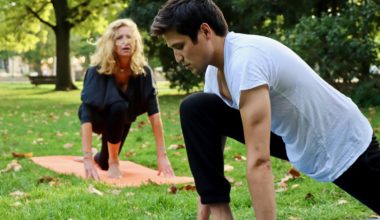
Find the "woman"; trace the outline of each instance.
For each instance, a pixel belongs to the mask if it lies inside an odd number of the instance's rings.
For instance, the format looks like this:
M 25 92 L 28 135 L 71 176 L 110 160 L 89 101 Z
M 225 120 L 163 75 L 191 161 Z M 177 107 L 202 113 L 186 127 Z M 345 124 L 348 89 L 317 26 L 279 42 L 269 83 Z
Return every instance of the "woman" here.
M 92 66 L 87 70 L 84 81 L 84 85 L 81 96 L 82 102 L 79 108 L 79 117 L 81 121 L 82 144 L 84 155 L 84 165 L 86 177 L 92 177 L 98 181 L 99 177 L 95 167 L 96 162 L 102 170 L 108 170 L 109 177 L 114 178 L 120 178 L 122 175 L 119 168 L 119 155 L 132 123 L 138 115 L 147 112 L 153 131 L 157 148 L 157 153 L 158 175 L 163 174 L 168 177 L 174 176 L 173 170 L 166 154 L 163 133 L 163 128 L 156 94 L 156 90 L 153 83 L 152 72 L 143 54 L 143 46 L 142 39 L 136 24 L 131 19 L 120 19 L 111 23 L 96 44 L 96 51 L 92 58 Z M 92 133 L 94 132 L 102 135 L 102 150 L 93 157 L 92 152 Z

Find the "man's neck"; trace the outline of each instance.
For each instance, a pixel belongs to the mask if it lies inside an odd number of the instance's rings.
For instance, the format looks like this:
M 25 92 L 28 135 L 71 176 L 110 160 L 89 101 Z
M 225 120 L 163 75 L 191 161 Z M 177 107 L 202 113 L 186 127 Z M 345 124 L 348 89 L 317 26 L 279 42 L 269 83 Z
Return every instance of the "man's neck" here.
M 216 66 L 218 69 L 223 71 L 224 69 L 224 48 L 225 40 L 226 36 L 222 37 L 218 36 L 216 36 L 214 42 L 214 46 L 215 50 L 214 59 L 212 62 L 212 65 Z

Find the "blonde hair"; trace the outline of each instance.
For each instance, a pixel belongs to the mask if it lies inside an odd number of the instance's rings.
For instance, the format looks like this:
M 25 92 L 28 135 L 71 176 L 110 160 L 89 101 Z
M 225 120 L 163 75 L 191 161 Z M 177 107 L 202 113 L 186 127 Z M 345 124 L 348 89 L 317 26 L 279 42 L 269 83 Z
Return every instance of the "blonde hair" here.
M 99 38 L 95 44 L 96 45 L 96 49 L 95 53 L 91 57 L 91 65 L 99 67 L 98 72 L 104 74 L 111 75 L 112 73 L 116 73 L 119 69 L 118 63 L 117 56 L 115 52 L 115 36 L 116 32 L 119 28 L 124 26 L 132 28 L 134 38 L 136 42 L 135 46 L 135 50 L 131 58 L 131 65 L 132 75 L 138 75 L 145 72 L 143 68 L 147 63 L 146 59 L 143 52 L 143 41 L 140 33 L 136 24 L 133 20 L 129 19 L 119 19 L 110 23 L 103 35 Z

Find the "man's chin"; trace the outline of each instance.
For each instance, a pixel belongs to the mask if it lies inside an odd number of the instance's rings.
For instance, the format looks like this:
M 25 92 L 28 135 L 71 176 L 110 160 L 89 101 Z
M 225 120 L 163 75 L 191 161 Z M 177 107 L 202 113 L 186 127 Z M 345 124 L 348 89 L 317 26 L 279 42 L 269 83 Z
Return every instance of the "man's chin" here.
M 206 69 L 204 70 L 194 69 L 189 70 L 194 74 L 199 75 L 201 75 L 205 73 Z

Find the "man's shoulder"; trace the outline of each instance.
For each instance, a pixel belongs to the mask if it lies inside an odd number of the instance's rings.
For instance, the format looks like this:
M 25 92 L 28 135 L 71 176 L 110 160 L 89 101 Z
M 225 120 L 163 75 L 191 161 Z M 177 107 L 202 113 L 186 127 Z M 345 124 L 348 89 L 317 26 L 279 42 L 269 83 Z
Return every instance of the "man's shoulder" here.
M 237 50 L 241 50 L 264 49 L 267 47 L 277 43 L 278 41 L 274 39 L 265 36 L 252 34 L 247 34 L 230 32 L 227 36 L 225 43 L 226 41 L 225 49 L 230 52 L 233 52 Z
M 224 52 L 225 54 L 225 59 L 229 60 L 232 59 L 242 60 L 251 58 L 245 53 L 251 53 L 255 46 L 255 41 L 256 35 L 251 35 L 238 33 L 230 32 L 227 36 L 225 42 Z

